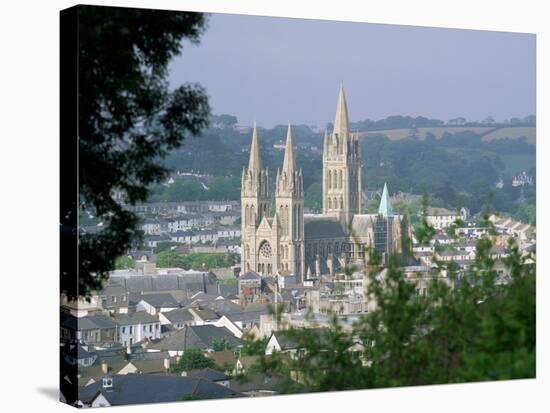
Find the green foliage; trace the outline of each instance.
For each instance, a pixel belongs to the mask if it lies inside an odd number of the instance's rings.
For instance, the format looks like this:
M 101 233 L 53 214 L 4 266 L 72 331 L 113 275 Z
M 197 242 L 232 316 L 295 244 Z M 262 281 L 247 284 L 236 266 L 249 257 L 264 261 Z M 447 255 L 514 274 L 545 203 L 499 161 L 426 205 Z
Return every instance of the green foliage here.
M 179 201 L 195 201 L 218 200 L 222 201 L 229 200 L 236 200 L 240 199 L 240 177 L 234 176 L 230 177 L 218 176 L 216 177 L 200 178 L 176 177 L 175 182 L 169 186 L 159 185 L 153 188 L 149 201 L 154 202 L 166 201 L 170 202 Z M 208 163 L 212 162 L 211 159 Z
M 196 369 L 201 369 L 211 367 L 213 367 L 215 363 L 212 359 L 206 357 L 201 349 L 192 348 L 192 349 L 185 350 L 179 360 L 176 364 L 173 370 L 176 372 L 188 371 Z
M 174 247 L 180 245 L 179 243 L 170 241 L 165 241 L 157 243 L 156 252 L 157 254 L 162 252 L 170 250 Z
M 135 263 L 131 257 L 127 256 L 120 256 L 116 258 L 115 263 L 115 269 L 130 269 L 135 268 Z
M 322 211 L 322 182 L 319 181 L 312 184 L 306 189 L 304 196 L 304 207 L 316 212 Z
M 226 350 L 231 349 L 231 345 L 227 339 L 224 338 L 220 340 L 213 340 L 211 344 L 211 347 L 213 351 L 222 351 Z
M 464 223 L 463 222 L 461 219 L 457 219 L 450 225 L 449 226 L 446 230 L 447 235 L 451 238 L 457 238 L 457 232 L 458 228 L 462 227 Z
M 427 218 L 427 211 L 429 199 L 428 193 L 424 192 L 422 199 L 422 220 L 420 224 L 415 227 L 415 234 L 417 241 L 420 245 L 428 244 L 431 239 L 432 239 L 436 232 L 434 228 L 428 223 Z
M 164 250 L 157 255 L 156 262 L 157 267 L 161 268 L 172 267 L 178 267 L 186 269 L 205 270 L 214 268 L 227 267 L 233 265 L 237 262 L 238 258 L 235 254 L 215 253 L 200 253 L 180 254 L 174 251 L 168 250 Z
M 530 203 L 527 202 L 520 205 L 516 214 L 516 217 L 523 222 L 528 223 L 532 225 L 536 225 L 536 206 L 534 202 Z
M 241 356 L 260 356 L 264 354 L 266 346 L 268 342 L 269 338 L 265 337 L 260 339 L 255 339 L 246 333 L 242 336 L 243 342 L 243 346 L 239 349 Z
M 404 276 L 398 257 L 392 256 L 385 268 L 380 267 L 375 255 L 369 262 L 368 276 L 369 282 L 367 293 L 377 303 L 377 307 L 354 324 L 351 331 L 345 330 L 336 317 L 332 317 L 330 328 L 320 330 L 289 327 L 287 331 L 277 332 L 299 349 L 293 357 L 283 352 L 261 357 L 258 368 L 270 375 L 280 377 L 280 391 L 290 393 L 305 391 L 322 391 L 403 386 L 534 377 L 536 341 L 535 265 L 527 261 L 535 258 L 522 256 L 515 244 L 510 242 L 504 263 L 511 275 L 511 283 L 496 284 L 497 273 L 490 252 L 492 245 L 491 238 L 487 237 L 478 241 L 475 263 L 458 278 L 456 266 L 449 266 L 447 278 L 434 278 L 426 280 L 428 293 L 419 295 L 414 284 Z
M 186 137 L 197 136 L 208 123 L 209 107 L 205 90 L 198 85 L 184 84 L 171 91 L 167 80 L 168 66 L 172 58 L 180 53 L 182 41 L 186 39 L 196 43 L 205 27 L 205 17 L 199 13 L 108 7 L 78 6 L 78 32 L 79 92 L 78 106 L 79 120 L 78 140 L 79 162 L 79 210 L 83 213 L 91 213 L 104 224 L 104 229 L 97 233 L 82 234 L 79 238 L 78 289 L 69 279 L 76 279 L 75 271 L 62 271 L 62 292 L 71 297 L 89 296 L 92 291 L 100 288 L 115 264 L 115 259 L 139 241 L 138 217 L 120 205 L 113 197 L 115 191 L 121 193 L 124 201 L 132 204 L 146 199 L 149 185 L 166 179 L 167 170 L 161 160 L 172 150 L 179 147 Z M 71 225 L 70 211 L 61 211 L 62 225 Z M 75 140 L 71 131 L 71 136 L 61 136 L 62 140 Z

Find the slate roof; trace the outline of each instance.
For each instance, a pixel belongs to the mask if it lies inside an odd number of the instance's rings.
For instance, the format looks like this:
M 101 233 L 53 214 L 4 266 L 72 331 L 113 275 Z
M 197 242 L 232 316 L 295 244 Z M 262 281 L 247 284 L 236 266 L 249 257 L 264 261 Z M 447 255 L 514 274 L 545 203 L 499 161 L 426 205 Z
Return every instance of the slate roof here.
M 157 318 L 144 311 L 134 312 L 136 313 L 124 314 L 118 314 L 113 317 L 116 324 L 120 326 L 121 325 L 131 325 L 153 323 L 158 322 Z
M 146 294 L 141 296 L 141 300 L 146 302 L 156 308 L 167 307 L 179 307 L 179 303 L 171 294 L 167 293 L 158 293 L 156 294 Z
M 234 352 L 230 350 L 223 350 L 225 351 L 210 352 L 206 354 L 207 357 L 213 359 L 216 365 L 221 367 L 228 366 L 233 367 L 237 359 Z
M 202 306 L 198 306 L 200 307 L 193 307 L 189 308 L 192 309 L 203 321 L 212 320 L 216 320 L 220 318 L 220 317 L 215 311 L 210 308 Z
M 261 276 L 258 274 L 254 272 L 251 271 L 244 274 L 239 277 L 239 280 L 257 280 L 261 279 Z
M 205 283 L 211 283 L 207 277 L 204 281 L 202 273 L 193 273 L 191 274 L 170 274 L 148 275 L 139 275 L 127 277 L 123 276 L 111 275 L 111 279 L 123 286 L 125 290 L 131 293 L 154 292 L 152 291 L 164 292 L 172 290 L 188 290 L 196 292 L 204 291 Z
M 317 239 L 324 239 L 345 238 L 345 234 L 340 222 L 331 217 L 322 218 L 318 217 L 310 219 L 304 219 L 304 234 L 306 240 Z
M 260 321 L 260 316 L 268 313 L 265 311 L 261 310 L 259 311 L 253 311 L 234 313 L 226 316 L 229 320 L 235 323 L 237 322 L 241 322 L 246 324 L 250 323 L 259 325 Z
M 72 344 L 65 348 L 64 349 L 64 354 L 70 356 L 71 358 L 80 360 L 92 357 L 96 357 L 97 355 L 96 351 L 92 347 L 84 346 L 80 344 Z
M 147 374 L 152 374 L 165 373 L 166 371 L 164 365 L 164 358 L 155 359 L 131 360 L 128 362 L 131 363 L 137 368 L 140 373 Z M 176 362 L 176 357 L 170 359 L 172 367 Z
M 218 371 L 211 368 L 204 368 L 202 369 L 189 371 L 187 374 L 188 377 L 193 377 L 205 379 L 213 382 L 229 380 L 230 377 L 223 373 Z
M 242 341 L 236 337 L 225 327 L 217 327 L 213 325 L 201 325 L 199 326 L 187 326 L 167 337 L 149 346 L 149 348 L 167 351 L 184 351 L 192 348 L 207 349 L 211 348 L 213 342 L 219 342 L 225 339 L 230 346 L 234 347 L 242 345 Z
M 163 313 L 163 316 L 167 318 L 172 324 L 178 323 L 182 323 L 187 322 L 195 320 L 194 319 L 193 315 L 189 312 L 189 309 L 185 309 L 181 308 L 183 309 L 178 309 Z
M 261 303 L 251 303 L 245 307 L 245 311 L 248 312 L 255 312 L 262 311 L 267 312 L 268 306 L 267 304 Z
M 275 376 L 268 376 L 264 374 L 260 373 L 252 373 L 245 376 L 246 377 L 233 379 L 231 383 L 231 388 L 236 391 L 243 392 L 268 391 L 276 394 L 279 387 L 285 382 Z
M 208 307 L 214 311 L 218 316 L 228 315 L 242 312 L 243 308 L 237 304 L 227 300 L 218 300 L 208 303 Z
M 128 374 L 110 376 L 113 380 L 113 387 L 109 389 L 104 389 L 100 380 L 81 389 L 80 400 L 89 405 L 100 392 L 111 405 L 119 405 L 181 401 L 188 397 L 203 399 L 215 398 L 238 397 L 243 395 L 224 386 L 201 378 L 171 375 Z
M 230 284 L 219 284 L 219 294 L 224 297 L 230 297 L 230 296 L 238 294 L 238 283 L 234 283 Z
M 101 360 L 98 358 L 95 363 L 91 366 L 87 367 L 78 366 L 78 376 L 79 386 L 84 386 L 91 380 L 97 381 L 104 376 L 101 365 L 103 360 Z M 125 357 L 117 357 L 119 358 L 114 358 L 107 361 L 108 374 L 115 374 L 128 364 L 128 361 L 123 358 Z
M 115 323 L 110 317 L 102 315 L 89 315 L 79 318 L 69 315 L 62 320 L 62 326 L 69 329 L 82 331 L 83 330 L 109 329 L 117 327 Z

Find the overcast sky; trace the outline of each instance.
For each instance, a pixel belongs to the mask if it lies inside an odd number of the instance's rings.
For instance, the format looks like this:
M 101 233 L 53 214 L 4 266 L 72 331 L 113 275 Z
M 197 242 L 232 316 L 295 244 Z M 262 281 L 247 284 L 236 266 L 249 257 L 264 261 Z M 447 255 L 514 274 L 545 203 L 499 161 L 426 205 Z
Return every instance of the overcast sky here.
M 535 113 L 535 35 L 527 34 L 429 28 L 404 26 L 216 14 L 210 17 L 208 29 L 197 46 L 185 43 L 183 53 L 171 65 L 170 81 L 174 87 L 185 81 L 199 82 L 207 89 L 214 114 L 228 113 L 237 116 L 240 124 L 250 124 L 254 121 L 263 126 L 291 123 L 323 126 L 333 120 L 340 80 L 344 83 L 351 121 L 385 118 L 390 115 L 419 115 L 446 120 L 460 116 L 477 121 L 491 114 L 497 121 Z

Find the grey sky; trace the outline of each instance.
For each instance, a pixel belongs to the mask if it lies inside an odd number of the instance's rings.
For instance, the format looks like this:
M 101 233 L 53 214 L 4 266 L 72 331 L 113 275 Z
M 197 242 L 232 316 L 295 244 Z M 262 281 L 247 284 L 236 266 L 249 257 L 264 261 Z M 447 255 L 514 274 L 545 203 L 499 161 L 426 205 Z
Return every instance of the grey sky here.
M 530 34 L 427 28 L 404 26 L 217 14 L 210 17 L 209 27 L 198 46 L 186 43 L 182 55 L 171 64 L 171 82 L 174 86 L 185 81 L 197 81 L 207 88 L 214 114 L 226 113 L 236 115 L 242 124 L 251 124 L 255 119 L 262 127 L 288 123 L 323 125 L 333 120 L 339 83 L 344 82 L 351 121 L 385 118 L 390 115 L 419 115 L 447 120 L 461 115 L 470 120 L 478 120 L 490 115 L 499 120 L 535 114 L 535 36 Z

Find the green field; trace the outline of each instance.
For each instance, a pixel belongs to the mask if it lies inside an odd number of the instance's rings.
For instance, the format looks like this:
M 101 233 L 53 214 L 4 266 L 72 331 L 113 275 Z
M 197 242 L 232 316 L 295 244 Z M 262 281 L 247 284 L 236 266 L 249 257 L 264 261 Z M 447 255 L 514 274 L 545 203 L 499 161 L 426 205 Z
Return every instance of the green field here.
M 511 138 L 519 138 L 525 136 L 528 143 L 532 144 L 536 144 L 536 127 L 523 127 L 520 126 L 516 127 L 505 127 L 494 131 L 484 136 L 483 139 L 484 141 L 488 141 L 496 139 Z
M 489 133 L 494 128 L 490 127 L 473 127 L 451 126 L 442 126 L 444 127 L 422 128 L 418 128 L 418 135 L 420 139 L 425 139 L 427 133 L 433 133 L 438 139 L 446 132 L 453 134 L 468 131 L 480 134 L 488 132 L 488 134 L 483 137 L 484 142 L 489 140 L 509 138 L 515 139 L 524 136 L 527 138 L 527 143 L 536 144 L 536 127 L 525 127 L 521 126 L 515 127 L 502 127 Z M 411 130 L 407 128 L 397 129 L 364 132 L 360 134 L 364 137 L 370 137 L 379 135 L 383 135 L 392 140 L 399 140 L 410 136 Z

